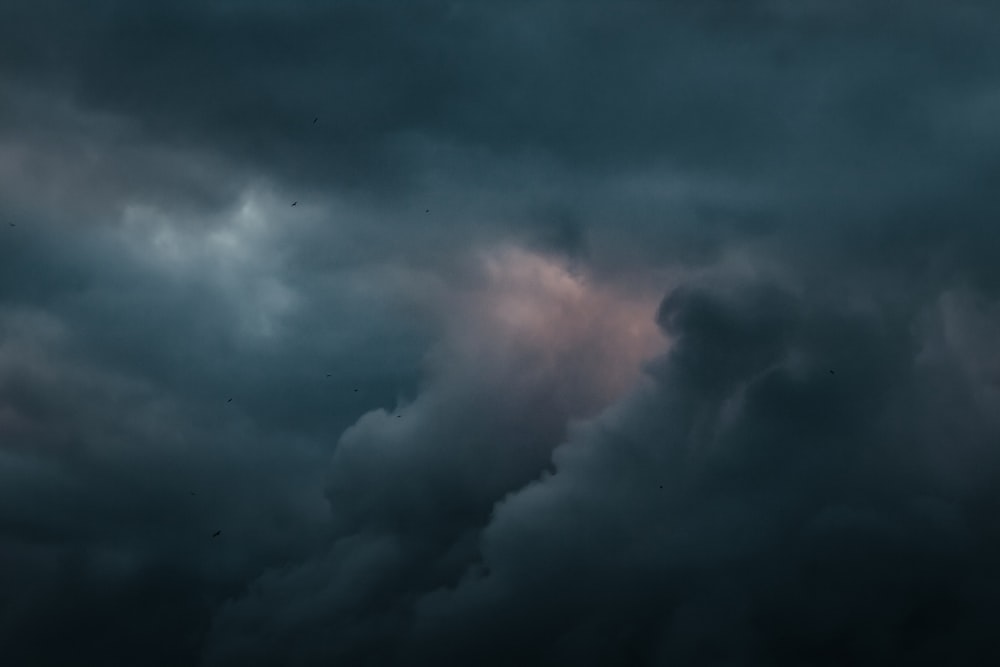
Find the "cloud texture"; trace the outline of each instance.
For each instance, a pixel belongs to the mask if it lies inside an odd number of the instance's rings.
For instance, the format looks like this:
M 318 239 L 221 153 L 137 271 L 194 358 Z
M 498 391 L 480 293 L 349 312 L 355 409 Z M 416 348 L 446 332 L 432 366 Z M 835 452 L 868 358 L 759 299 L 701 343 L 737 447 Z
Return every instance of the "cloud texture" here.
M 1000 148 L 1000 13 L 988 2 L 651 2 L 209 2 L 0 2 L 0 660 L 13 665 L 542 665 L 983 665 L 1000 658 L 995 636 L 1000 495 L 1000 232 L 995 184 Z

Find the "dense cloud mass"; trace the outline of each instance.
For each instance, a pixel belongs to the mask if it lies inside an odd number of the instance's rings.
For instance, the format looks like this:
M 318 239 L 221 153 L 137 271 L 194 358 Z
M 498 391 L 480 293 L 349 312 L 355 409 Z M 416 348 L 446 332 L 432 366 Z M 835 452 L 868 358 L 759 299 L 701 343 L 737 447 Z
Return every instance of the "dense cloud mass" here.
M 1000 513 L 1000 129 L 1000 10 L 988 2 L 568 0 L 481 2 L 0 0 L 0 663 L 7 665 L 291 666 L 338 665 L 626 666 L 983 665 L 999 661 Z

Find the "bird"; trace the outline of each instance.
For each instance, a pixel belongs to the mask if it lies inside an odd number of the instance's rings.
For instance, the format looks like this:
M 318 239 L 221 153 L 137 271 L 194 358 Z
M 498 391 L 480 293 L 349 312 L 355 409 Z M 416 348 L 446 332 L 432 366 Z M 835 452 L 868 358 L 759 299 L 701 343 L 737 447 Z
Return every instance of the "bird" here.
M 835 371 L 831 369 L 829 370 L 829 374 L 834 375 L 835 375 Z
M 356 394 L 359 390 L 358 388 L 354 388 L 353 392 L 354 391 Z
M 425 209 L 425 213 L 429 213 L 429 209 Z
M 197 494 L 194 492 L 190 492 L 191 497 L 192 496 L 196 496 Z
M 217 537 L 221 534 L 221 530 L 217 530 L 214 534 L 213 532 L 212 538 L 216 538 Z
M 396 415 L 397 418 L 401 418 L 402 415 Z
M 231 403 L 233 399 L 231 397 L 227 399 L 227 403 Z
M 290 205 L 293 207 L 297 205 L 297 201 L 295 201 Z
M 16 227 L 16 224 L 12 222 L 8 224 L 10 225 L 8 226 L 12 227 Z
M 318 117 L 314 117 L 313 124 L 316 124 L 318 121 Z
M 328 374 L 327 372 L 326 377 L 330 377 L 333 375 L 329 373 Z

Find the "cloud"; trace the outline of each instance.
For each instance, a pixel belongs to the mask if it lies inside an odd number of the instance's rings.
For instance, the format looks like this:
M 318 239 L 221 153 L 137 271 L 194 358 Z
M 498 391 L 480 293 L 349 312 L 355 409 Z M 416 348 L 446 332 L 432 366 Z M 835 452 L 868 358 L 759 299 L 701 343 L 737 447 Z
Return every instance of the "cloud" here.
M 465 290 L 446 289 L 439 304 L 448 308 L 449 331 L 427 359 L 428 380 L 413 400 L 365 415 L 340 438 L 326 481 L 336 541 L 330 552 L 301 566 L 268 572 L 244 598 L 234 601 L 216 621 L 216 641 L 210 650 L 214 660 L 252 660 L 271 651 L 244 630 L 273 618 L 280 629 L 277 644 L 294 653 L 293 644 L 306 641 L 300 621 L 328 638 L 302 655 L 303 661 L 338 656 L 343 651 L 377 651 L 366 639 L 403 623 L 404 601 L 430 584 L 440 585 L 459 575 L 476 550 L 476 537 L 499 499 L 523 486 L 548 467 L 553 446 L 563 438 L 567 421 L 593 414 L 633 383 L 641 360 L 664 343 L 648 315 L 653 305 L 569 272 L 560 262 L 511 247 L 480 256 L 476 280 Z M 309 610 L 289 620 L 272 615 L 276 598 L 286 598 L 290 586 L 300 597 L 296 605 Z M 372 597 L 387 600 L 393 610 L 375 609 L 378 618 L 356 618 L 358 609 L 372 605 Z M 320 629 L 325 624 L 354 630 L 333 636 Z
M 746 664 L 980 663 L 991 654 L 989 601 L 995 597 L 998 277 L 995 188 L 996 10 L 986 3 L 726 2 L 359 3 L 39 2 L 0 6 L 0 589 L 0 653 L 27 664 Z
M 941 426 L 955 419 L 930 391 L 937 383 L 932 368 L 917 363 L 898 324 L 829 309 L 820 312 L 767 286 L 736 290 L 737 301 L 710 291 L 669 298 L 661 319 L 677 342 L 653 372 L 655 386 L 579 429 L 554 454 L 555 472 L 501 502 L 481 539 L 481 557 L 460 583 L 430 592 L 416 603 L 412 655 L 402 651 L 398 664 L 434 664 L 440 660 L 476 660 L 484 664 L 726 663 L 789 664 L 835 659 L 870 664 L 890 658 L 910 665 L 931 655 L 966 663 L 991 647 L 986 600 L 995 533 L 980 505 L 991 495 L 980 478 L 947 480 L 919 454 L 929 422 Z M 995 442 L 996 426 L 981 413 L 968 414 L 963 441 Z M 976 451 L 976 467 L 996 475 L 997 451 L 987 446 Z M 848 342 L 854 358 L 830 375 L 826 367 Z
M 696 663 L 788 664 L 831 659 L 873 663 L 892 657 L 908 664 L 927 654 L 967 661 L 990 647 L 986 585 L 995 537 L 985 508 L 994 502 L 988 483 L 997 473 L 996 423 L 987 416 L 995 406 L 953 412 L 936 393 L 950 365 L 927 360 L 907 320 L 792 293 L 768 283 L 734 282 L 731 274 L 679 288 L 663 302 L 658 320 L 675 343 L 647 372 L 650 380 L 602 415 L 573 427 L 552 455 L 553 467 L 506 495 L 488 492 L 497 468 L 469 469 L 461 452 L 434 453 L 466 441 L 491 442 L 475 430 L 484 415 L 442 437 L 426 439 L 407 423 L 372 415 L 346 434 L 334 458 L 333 479 L 332 507 L 355 516 L 338 545 L 388 534 L 418 544 L 388 560 L 369 560 L 386 586 L 366 601 L 338 604 L 343 593 L 318 583 L 330 577 L 348 587 L 349 558 L 339 554 L 307 566 L 314 587 L 296 585 L 297 599 L 315 604 L 306 634 L 296 622 L 285 626 L 276 597 L 305 575 L 299 570 L 265 579 L 270 586 L 236 603 L 215 624 L 213 665 L 267 659 L 295 643 L 304 660 L 374 658 L 390 664 L 419 665 L 458 660 L 489 664 Z M 960 441 L 984 445 L 965 452 L 964 475 L 936 467 L 924 448 L 958 422 L 966 425 Z M 278 617 L 279 639 L 247 644 L 249 623 Z M 474 516 L 477 496 L 497 503 L 491 513 Z M 436 394 L 432 385 L 403 417 L 420 419 L 421 398 Z M 450 548 L 428 548 L 435 536 Z M 459 400 L 448 406 L 467 416 Z M 448 423 L 440 412 L 432 423 Z

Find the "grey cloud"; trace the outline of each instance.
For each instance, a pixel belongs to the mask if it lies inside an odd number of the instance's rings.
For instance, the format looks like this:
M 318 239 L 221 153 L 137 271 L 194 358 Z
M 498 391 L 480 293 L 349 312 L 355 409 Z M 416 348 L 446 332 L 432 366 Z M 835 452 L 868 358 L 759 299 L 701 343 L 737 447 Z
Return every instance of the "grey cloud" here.
M 0 5 L 0 590 L 0 654 L 26 664 L 793 664 L 983 664 L 996 651 L 990 638 L 996 554 L 998 284 L 995 189 L 996 9 L 984 2 L 709 2 L 365 3 L 11 2 Z
M 616 311 L 597 294 L 577 300 L 575 290 L 564 292 L 568 271 L 533 278 L 532 273 L 552 266 L 518 253 L 500 256 L 518 270 L 483 279 L 466 294 L 450 294 L 449 301 L 460 309 L 446 336 L 427 359 L 429 378 L 413 401 L 404 401 L 392 410 L 368 413 L 342 435 L 332 459 L 326 485 L 336 542 L 328 553 L 297 566 L 266 573 L 245 597 L 233 601 L 216 619 L 207 653 L 211 664 L 233 664 L 244 661 L 283 659 L 303 662 L 326 659 L 392 661 L 399 648 L 383 642 L 387 634 L 406 632 L 413 602 L 425 590 L 457 581 L 477 550 L 478 535 L 497 501 L 528 483 L 549 466 L 552 448 L 565 437 L 567 420 L 592 414 L 618 388 L 612 380 L 621 351 L 605 343 L 616 334 L 613 322 L 580 326 L 594 306 Z M 521 306 L 543 308 L 548 321 L 503 317 L 511 292 Z M 246 629 L 273 622 L 276 636 L 265 644 Z M 540 341 L 553 323 L 573 334 L 552 344 Z M 274 611 L 293 592 L 297 600 L 292 618 Z M 362 566 L 358 558 L 372 550 Z M 324 635 L 317 644 L 307 637 Z
M 660 321 L 675 342 L 669 354 L 649 368 L 654 383 L 603 416 L 575 428 L 553 455 L 554 470 L 500 501 L 488 522 L 470 516 L 463 525 L 479 534 L 477 550 L 462 536 L 464 572 L 437 584 L 431 574 L 450 557 L 426 563 L 427 551 L 413 547 L 405 563 L 421 562 L 420 576 L 399 586 L 373 610 L 361 601 L 346 610 L 331 599 L 321 604 L 326 625 L 294 640 L 326 639 L 302 664 L 319 656 L 407 665 L 473 660 L 480 664 L 667 664 L 676 660 L 697 664 L 786 664 L 845 660 L 867 664 L 892 659 L 908 665 L 949 658 L 970 665 L 991 650 L 987 580 L 995 538 L 985 509 L 995 501 L 987 483 L 998 473 L 996 448 L 975 448 L 977 476 L 943 474 L 922 454 L 929 433 L 940 436 L 959 419 L 965 422 L 964 442 L 996 440 L 996 426 L 987 409 L 954 412 L 935 395 L 945 367 L 920 355 L 907 318 L 859 312 L 846 300 L 830 303 L 770 286 L 739 287 L 724 278 L 721 285 L 684 287 L 663 302 Z M 357 480 L 371 502 L 349 504 L 347 495 L 334 498 L 369 518 L 352 529 L 430 538 L 425 516 L 444 520 L 448 512 L 423 510 L 422 505 L 449 486 L 445 479 L 420 493 L 407 491 L 422 476 L 415 461 L 403 467 L 385 462 Z M 257 642 L 244 652 L 233 649 L 235 638 L 247 636 L 232 621 L 257 604 L 257 620 L 279 608 L 273 591 L 258 601 L 245 600 L 217 621 L 215 641 L 234 650 L 212 664 L 270 659 L 285 650 Z M 446 472 L 463 463 L 435 462 L 433 448 L 462 441 L 462 435 L 423 442 L 415 436 L 403 443 L 387 433 L 363 444 L 373 462 L 418 446 L 427 469 L 454 479 L 485 480 L 487 476 Z M 382 568 L 381 580 L 398 581 L 401 562 Z M 346 570 L 335 558 L 326 565 L 329 576 Z M 402 518 L 388 525 L 381 518 L 387 510 Z M 457 490 L 446 494 L 454 503 L 464 495 Z M 352 435 L 338 452 L 349 455 Z M 317 600 L 297 587 L 301 599 Z
M 410 135 L 503 153 L 540 152 L 602 172 L 659 162 L 668 156 L 690 168 L 746 173 L 779 160 L 814 157 L 818 177 L 828 178 L 845 163 L 858 164 L 838 134 L 865 132 L 892 146 L 880 156 L 898 161 L 919 128 L 921 97 L 967 86 L 993 74 L 995 62 L 983 48 L 993 38 L 986 23 L 974 24 L 960 12 L 911 12 L 863 11 L 858 3 L 790 15 L 762 2 L 745 12 L 730 4 L 702 12 L 681 10 L 675 3 L 626 2 L 611 9 L 604 3 L 518 3 L 503 11 L 478 3 L 363 4 L 346 2 L 320 6 L 312 3 L 241 8 L 189 3 L 104 4 L 102 11 L 81 12 L 55 2 L 48 28 L 40 34 L 40 13 L 9 10 L 9 40 L 32 59 L 6 59 L 13 74 L 38 77 L 57 72 L 66 77 L 82 104 L 132 116 L 152 134 L 187 143 L 207 141 L 232 155 L 316 187 L 400 182 L 416 164 L 405 149 Z M 801 36 L 801 58 L 788 74 L 774 68 L 769 55 L 784 33 Z
M 483 537 L 483 557 L 488 573 L 431 594 L 420 603 L 414 642 L 427 652 L 427 662 L 486 656 L 484 664 L 604 664 L 635 659 L 637 664 L 712 664 L 875 663 L 888 659 L 910 665 L 943 658 L 970 665 L 991 650 L 986 580 L 995 537 L 982 505 L 991 494 L 978 484 L 943 485 L 933 468 L 920 466 L 918 449 L 926 423 L 947 422 L 951 416 L 928 395 L 900 390 L 928 382 L 904 344 L 898 324 L 805 314 L 800 303 L 788 302 L 800 323 L 788 329 L 784 309 L 757 311 L 747 319 L 714 297 L 678 300 L 677 344 L 664 362 L 656 388 L 623 410 L 588 425 L 555 453 L 556 473 L 503 502 Z M 824 357 L 852 340 L 851 349 L 865 356 L 829 375 Z M 701 391 L 689 383 L 694 370 L 732 383 L 723 391 Z M 719 366 L 735 347 L 724 333 L 738 334 L 745 366 Z M 790 331 L 785 346 L 755 336 L 762 327 Z M 976 413 L 976 438 L 996 438 L 995 426 Z M 996 474 L 996 451 L 980 448 L 977 464 Z M 784 355 L 797 347 L 798 361 Z M 891 338 L 878 331 L 889 324 Z M 754 294 L 739 294 L 754 304 Z

